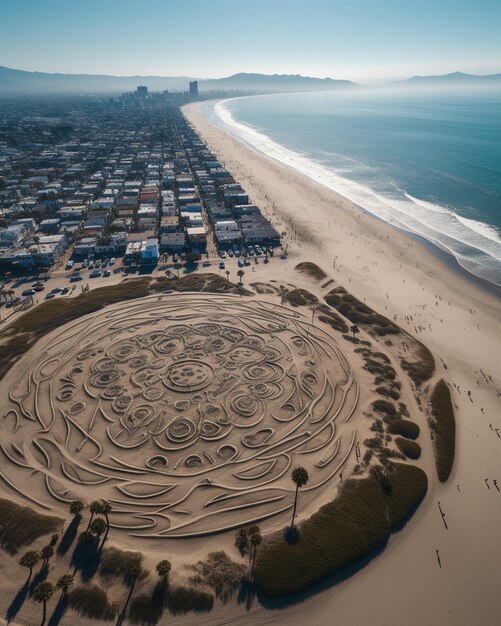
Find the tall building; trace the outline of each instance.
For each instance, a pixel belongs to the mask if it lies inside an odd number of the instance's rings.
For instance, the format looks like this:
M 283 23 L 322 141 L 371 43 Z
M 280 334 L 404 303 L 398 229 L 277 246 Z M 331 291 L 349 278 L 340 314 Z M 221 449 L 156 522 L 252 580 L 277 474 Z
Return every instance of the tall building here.
M 137 86 L 136 93 L 139 97 L 147 97 L 148 93 L 148 87 L 146 86 Z
M 193 98 L 197 98 L 198 96 L 198 83 L 197 81 L 193 81 L 189 83 L 189 92 L 191 97 Z

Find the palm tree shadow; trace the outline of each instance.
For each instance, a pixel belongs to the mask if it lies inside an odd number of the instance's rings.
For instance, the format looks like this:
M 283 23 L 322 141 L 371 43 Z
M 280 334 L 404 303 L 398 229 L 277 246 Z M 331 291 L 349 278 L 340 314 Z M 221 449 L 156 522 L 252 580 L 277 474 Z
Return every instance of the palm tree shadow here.
M 93 536 L 93 540 L 83 544 L 78 543 L 73 552 L 71 560 L 71 565 L 75 571 L 79 571 L 83 580 L 84 581 L 88 581 L 96 574 L 101 560 L 102 552 L 102 546 L 99 545 L 99 540 Z
M 6 617 L 7 623 L 10 623 L 15 617 L 21 608 L 27 598 L 30 587 L 29 581 L 28 580 L 18 592 L 7 609 L 6 613 Z
M 168 586 L 167 582 L 163 580 L 159 580 L 155 586 L 152 593 L 152 602 L 154 605 L 164 607 L 167 593 Z
M 44 564 L 41 568 L 31 582 L 29 586 L 29 593 L 31 597 L 37 585 L 42 582 L 46 580 L 47 576 L 48 576 L 49 568 L 48 564 Z
M 48 623 L 48 626 L 58 626 L 65 612 L 68 605 L 68 595 L 61 595 L 59 600 L 54 610 Z
M 76 536 L 78 529 L 78 527 L 82 519 L 80 515 L 74 517 L 69 525 L 66 530 L 58 546 L 57 551 L 58 555 L 62 556 L 65 555 L 71 546 Z
M 248 611 L 251 609 L 257 594 L 256 589 L 254 583 L 250 581 L 247 577 L 243 577 L 241 582 L 239 592 L 237 598 L 237 602 L 240 604 L 245 604 L 246 610 Z

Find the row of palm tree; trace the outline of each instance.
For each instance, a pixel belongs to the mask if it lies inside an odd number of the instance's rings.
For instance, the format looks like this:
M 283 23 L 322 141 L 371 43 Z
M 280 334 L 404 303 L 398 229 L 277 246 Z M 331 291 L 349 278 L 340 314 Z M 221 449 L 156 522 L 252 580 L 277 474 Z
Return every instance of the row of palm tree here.
M 45 580 L 37 584 L 33 592 L 33 596 L 35 601 L 42 604 L 42 617 L 41 626 L 43 626 L 46 620 L 46 609 L 47 603 L 52 597 L 57 589 L 61 591 L 61 600 L 67 595 L 74 583 L 74 576 L 71 574 L 65 574 L 58 579 L 55 585 L 52 582 Z M 26 552 L 20 559 L 19 564 L 29 570 L 28 577 L 25 584 L 25 587 L 29 585 L 34 569 L 41 562 L 39 574 L 41 574 L 48 565 L 55 552 L 54 548 L 58 539 L 58 534 L 52 536 L 51 543 L 42 548 L 39 552 L 31 550 Z
M 62 601 L 69 592 L 74 583 L 74 576 L 71 574 L 63 574 L 58 580 L 55 585 L 51 582 L 47 580 L 39 583 L 34 590 L 33 597 L 35 601 L 42 604 L 42 620 L 40 626 L 44 626 L 46 619 L 47 607 L 47 603 L 53 596 L 57 589 L 61 591 L 60 601 Z

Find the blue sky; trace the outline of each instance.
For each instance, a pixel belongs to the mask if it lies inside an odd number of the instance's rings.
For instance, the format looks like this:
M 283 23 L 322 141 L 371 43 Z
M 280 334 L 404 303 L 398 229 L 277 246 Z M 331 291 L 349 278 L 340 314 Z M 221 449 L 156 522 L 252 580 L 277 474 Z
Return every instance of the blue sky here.
M 485 73 L 501 72 L 501 0 L 489 0 L 266 0 L 0 0 L 0 65 L 29 70 L 77 73 L 184 75 L 202 77 L 218 77 L 241 71 L 272 73 L 295 73 L 367 81 L 383 78 L 400 78 L 415 74 L 442 73 L 458 70 Z

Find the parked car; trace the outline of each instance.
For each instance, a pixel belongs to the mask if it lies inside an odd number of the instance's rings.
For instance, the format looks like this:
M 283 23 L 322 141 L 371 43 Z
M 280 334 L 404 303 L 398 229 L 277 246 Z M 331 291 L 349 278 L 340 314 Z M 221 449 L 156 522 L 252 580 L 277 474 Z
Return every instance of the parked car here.
M 70 279 L 70 282 L 74 282 L 83 280 L 83 276 L 80 274 L 73 274 Z
M 103 273 L 104 278 L 105 277 L 109 277 L 111 274 L 110 270 L 106 269 Z
M 100 268 L 101 266 L 101 260 L 97 259 L 94 264 L 96 268 Z
M 112 257 L 109 262 L 110 265 L 114 265 L 116 261 L 115 257 Z
M 90 278 L 96 278 L 101 276 L 103 274 L 98 270 L 93 270 L 89 275 Z
M 61 291 L 61 295 L 64 295 L 68 293 L 69 292 L 69 288 L 68 287 L 64 287 Z
M 90 270 L 94 269 L 94 261 L 90 261 L 87 266 Z
M 74 262 L 73 260 L 68 260 L 68 262 L 66 264 L 66 269 L 68 270 L 73 268 Z
M 244 266 L 244 264 L 242 260 L 240 259 L 238 259 L 238 267 L 240 267 L 240 268 Z
M 52 299 L 56 297 L 56 293 L 54 293 L 50 292 L 46 294 L 45 298 L 46 300 L 48 299 Z
M 37 293 L 38 292 L 45 290 L 45 285 L 41 284 L 34 287 L 34 289 Z
M 225 269 L 225 265 L 224 261 L 221 261 L 219 264 L 219 269 Z
M 23 297 L 24 296 L 32 296 L 36 293 L 34 289 L 27 289 L 22 292 Z
M 62 289 L 58 287 L 53 288 L 50 292 L 51 293 L 58 294 L 56 293 L 61 293 L 62 291 Z

